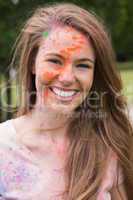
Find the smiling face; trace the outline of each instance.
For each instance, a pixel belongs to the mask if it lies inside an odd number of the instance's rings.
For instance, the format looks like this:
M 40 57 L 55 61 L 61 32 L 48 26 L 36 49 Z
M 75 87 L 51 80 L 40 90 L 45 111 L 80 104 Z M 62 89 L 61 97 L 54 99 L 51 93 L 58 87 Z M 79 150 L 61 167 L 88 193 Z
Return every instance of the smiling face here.
M 71 112 L 81 104 L 87 95 L 92 85 L 94 73 L 95 54 L 91 43 L 83 34 L 76 30 L 67 26 L 61 27 L 57 26 L 42 40 L 39 48 L 35 63 L 35 67 L 33 73 L 37 74 L 36 75 L 37 102 L 41 107 L 46 106 L 60 112 Z

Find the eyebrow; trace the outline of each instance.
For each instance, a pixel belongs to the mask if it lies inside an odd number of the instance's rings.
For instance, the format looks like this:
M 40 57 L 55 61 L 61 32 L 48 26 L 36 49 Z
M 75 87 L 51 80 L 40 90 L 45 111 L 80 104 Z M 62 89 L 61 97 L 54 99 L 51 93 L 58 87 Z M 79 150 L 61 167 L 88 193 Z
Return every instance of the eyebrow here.
M 95 61 L 89 58 L 82 58 L 77 60 L 78 62 L 81 61 L 88 61 L 94 64 L 95 62 Z M 56 56 L 62 58 L 60 59 L 64 59 L 64 57 L 62 55 L 55 53 L 50 53 L 46 54 L 49 56 L 50 55 Z
M 92 63 L 95 63 L 95 61 L 89 58 L 80 58 L 82 59 L 78 59 L 78 61 L 88 61 Z

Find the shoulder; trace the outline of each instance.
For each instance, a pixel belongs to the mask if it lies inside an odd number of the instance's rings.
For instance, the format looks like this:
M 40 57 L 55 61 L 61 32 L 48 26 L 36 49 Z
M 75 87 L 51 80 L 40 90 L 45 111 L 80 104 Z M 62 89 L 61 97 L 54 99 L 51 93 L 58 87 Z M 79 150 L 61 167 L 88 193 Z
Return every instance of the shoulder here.
M 19 120 L 19 118 L 15 118 L 17 119 L 12 119 L 4 121 L 5 122 L 0 123 L 0 152 L 6 151 L 10 149 L 10 148 L 15 149 L 19 146 L 18 139 L 19 134 L 18 133 L 22 132 L 17 130 L 16 129 L 15 125 L 17 120 L 18 122 Z M 19 129 L 22 130 L 22 129 L 23 128 Z
M 22 116 L 20 117 L 18 117 L 14 119 L 7 120 L 1 123 L 0 124 L 0 142 L 4 140 L 8 139 L 13 136 L 16 136 L 19 131 L 20 134 L 21 130 L 25 127 L 25 121 L 23 119 L 24 117 Z
M 8 120 L 7 120 L 1 123 L 0 124 L 0 150 L 1 150 L 3 146 L 9 147 L 10 146 L 14 147 L 20 145 L 20 139 L 22 135 L 23 137 L 23 133 L 25 133 L 27 129 L 28 123 L 26 120 L 25 116 L 21 116 L 16 118 Z
M 0 124 L 0 143 L 4 142 L 9 141 L 11 137 L 15 134 L 15 132 L 11 124 L 11 120 L 6 120 L 8 121 L 5 121 L 1 123 Z
M 9 121 L 11 120 L 7 120 L 5 121 L 0 123 L 0 131 L 7 129 L 7 128 L 9 124 Z

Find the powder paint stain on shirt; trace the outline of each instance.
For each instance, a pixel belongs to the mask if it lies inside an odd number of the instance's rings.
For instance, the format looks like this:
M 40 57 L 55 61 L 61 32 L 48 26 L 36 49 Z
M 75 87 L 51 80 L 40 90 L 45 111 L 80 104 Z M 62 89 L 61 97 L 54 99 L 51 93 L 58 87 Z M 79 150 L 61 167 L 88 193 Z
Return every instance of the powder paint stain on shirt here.
M 0 182 L 0 195 L 5 195 L 3 194 L 7 192 L 5 191 L 7 191 L 5 186 L 3 185 L 1 181 Z
M 1 184 L 1 190 L 6 191 L 4 190 L 6 187 L 6 190 L 14 190 L 12 189 L 19 190 L 19 189 L 26 190 L 30 190 L 32 187 L 33 183 L 35 183 L 37 179 L 37 174 L 34 169 L 33 171 L 28 170 L 30 166 L 27 165 L 29 164 L 25 164 L 25 161 L 15 158 L 17 159 L 13 161 L 13 162 L 9 160 L 9 162 L 5 162 L 5 163 L 1 168 L 0 178 L 2 183 L 3 183 L 3 187 Z M 25 183 L 25 184 L 22 183 L 26 182 Z M 10 157 L 9 159 L 11 159 Z
M 38 169 L 38 167 L 33 163 L 27 159 L 27 151 L 23 150 L 23 152 L 19 150 L 21 147 L 19 142 L 16 149 L 16 142 L 12 142 L 12 146 L 13 144 L 15 150 L 13 151 L 9 151 L 7 147 L 7 141 L 8 143 L 9 148 L 11 143 L 10 138 L 6 139 L 0 143 L 0 158 L 1 156 L 0 163 L 0 193 L 2 196 L 0 199 L 2 200 L 6 199 L 11 200 L 22 200 L 27 199 L 38 200 L 37 196 L 42 194 L 45 200 L 48 199 L 45 195 L 48 190 L 44 189 L 44 185 L 43 179 L 44 175 L 42 170 Z M 97 200 L 111 199 L 111 197 L 107 189 L 107 188 L 111 191 L 112 181 L 118 178 L 118 184 L 121 184 L 124 180 L 123 173 L 121 170 L 119 174 L 119 172 L 117 168 L 117 157 L 116 155 L 111 153 L 109 156 L 107 164 L 107 176 L 105 176 L 104 185 L 100 184 L 99 192 Z M 59 174 L 58 178 L 63 178 L 64 173 L 63 170 L 59 169 L 54 169 L 54 171 L 51 171 L 55 177 L 53 176 L 49 185 L 52 187 L 54 183 L 55 185 L 54 189 L 56 189 L 57 182 L 55 181 L 57 177 L 56 175 Z M 5 123 L 7 127 L 6 127 L 5 131 L 1 132 L 3 139 L 5 135 L 5 133 L 9 135 L 9 131 L 13 136 L 14 134 L 12 131 L 13 127 L 13 125 L 11 129 L 11 121 L 6 121 L 8 122 L 3 122 Z M 17 183 L 12 183 L 11 173 L 13 177 L 14 175 L 13 171 L 14 172 L 19 175 L 20 173 L 23 178 L 21 183 L 15 182 Z M 16 193 L 14 199 L 13 196 L 14 190 L 18 187 L 15 185 L 20 185 L 19 190 L 17 190 L 17 195 Z M 9 179 L 5 181 L 4 177 L 6 176 Z M 52 200 L 51 195 L 51 191 L 49 192 L 50 196 L 51 200 Z M 56 199 L 55 195 L 54 194 L 53 199 L 54 200 Z M 122 177 L 119 182 L 119 176 Z M 61 146 L 64 142 L 60 142 Z M 26 179 L 28 179 L 28 173 L 29 175 L 29 180 Z M 30 184 L 27 184 L 27 180 Z M 57 199 L 57 200 L 61 199 L 57 197 Z M 66 141 L 65 143 L 65 148 L 66 146 Z M 6 145 L 4 144 L 2 143 L 6 143 Z M 3 149 L 3 145 L 5 146 Z M 62 188 L 61 186 L 59 189 Z

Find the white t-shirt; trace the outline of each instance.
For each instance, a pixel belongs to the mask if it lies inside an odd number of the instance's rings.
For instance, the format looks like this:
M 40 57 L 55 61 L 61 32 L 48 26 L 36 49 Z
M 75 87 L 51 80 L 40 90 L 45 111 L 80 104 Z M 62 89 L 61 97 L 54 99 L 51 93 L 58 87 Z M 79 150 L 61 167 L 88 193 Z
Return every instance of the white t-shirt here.
M 51 171 L 52 176 L 46 177 L 44 173 L 32 160 L 32 156 L 30 151 L 23 145 L 17 143 L 16 136 L 16 131 L 13 125 L 12 120 L 8 120 L 0 124 L 0 196 L 0 200 L 61 200 L 59 195 L 63 188 L 59 192 L 56 188 L 57 183 L 63 185 L 62 174 L 60 173 L 57 181 L 57 174 L 54 175 L 55 171 Z M 99 189 L 97 200 L 110 200 L 111 197 L 109 192 L 113 185 L 116 179 L 117 175 L 117 160 L 115 156 L 111 152 L 109 159 L 109 164 L 107 172 L 101 185 Z M 121 170 L 119 177 L 119 183 L 121 183 L 123 179 Z M 45 190 L 47 195 L 40 195 L 41 193 L 45 194 Z M 49 183 L 50 187 L 47 187 L 47 182 Z M 45 189 L 44 186 L 44 176 L 45 178 Z

